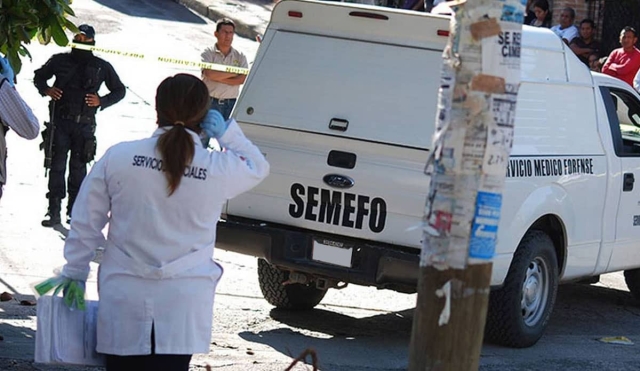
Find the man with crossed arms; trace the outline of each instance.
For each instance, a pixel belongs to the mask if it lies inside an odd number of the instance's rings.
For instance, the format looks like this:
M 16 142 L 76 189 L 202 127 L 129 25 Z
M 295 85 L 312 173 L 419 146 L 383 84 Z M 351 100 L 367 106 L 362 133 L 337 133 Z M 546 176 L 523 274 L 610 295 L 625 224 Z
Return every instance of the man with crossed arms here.
M 219 111 L 223 116 L 225 120 L 228 120 L 239 93 L 240 87 L 245 81 L 246 75 L 212 70 L 208 69 L 202 69 L 202 78 L 209 90 L 209 94 L 212 99 L 212 104 L 211 108 Z M 201 55 L 203 61 L 206 62 L 237 67 L 248 68 L 247 58 L 244 54 L 231 46 L 235 32 L 235 24 L 229 19 L 221 19 L 216 24 L 216 30 L 214 34 L 218 42 L 212 47 L 207 48 Z
M 223 116 L 225 120 L 229 119 L 232 110 L 239 95 L 240 87 L 245 81 L 246 75 L 212 70 L 208 69 L 202 69 L 202 79 L 208 88 L 211 99 L 211 108 L 219 111 Z M 237 67 L 248 68 L 247 58 L 244 54 L 231 46 L 235 32 L 235 25 L 233 21 L 224 17 L 216 23 L 216 30 L 214 34 L 218 42 L 212 47 L 207 48 L 201 55 L 203 62 L 219 64 Z M 203 136 L 202 140 L 204 147 L 208 146 L 209 138 Z

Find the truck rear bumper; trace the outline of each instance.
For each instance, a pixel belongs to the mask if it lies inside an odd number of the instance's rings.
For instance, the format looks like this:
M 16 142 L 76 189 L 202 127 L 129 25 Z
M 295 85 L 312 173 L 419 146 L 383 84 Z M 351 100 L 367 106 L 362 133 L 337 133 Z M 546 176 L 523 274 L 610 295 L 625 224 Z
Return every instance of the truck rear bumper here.
M 222 249 L 263 258 L 275 266 L 315 276 L 354 284 L 384 288 L 407 293 L 415 292 L 418 278 L 419 250 L 405 247 L 372 244 L 368 241 L 359 240 L 278 225 L 269 224 L 247 219 L 233 218 L 218 222 L 216 248 Z M 314 240 L 334 241 L 351 248 L 351 267 L 345 267 L 314 260 L 313 256 Z

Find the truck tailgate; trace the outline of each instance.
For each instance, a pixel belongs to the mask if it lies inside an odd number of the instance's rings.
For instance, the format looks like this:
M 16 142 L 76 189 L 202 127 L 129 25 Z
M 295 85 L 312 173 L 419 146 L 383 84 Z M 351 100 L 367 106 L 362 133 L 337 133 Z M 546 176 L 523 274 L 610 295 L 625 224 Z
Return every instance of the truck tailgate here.
M 433 133 L 442 59 L 442 46 L 438 49 L 419 48 L 385 44 L 368 41 L 352 40 L 324 36 L 303 34 L 278 30 L 261 49 L 234 110 L 234 116 L 240 123 L 251 123 L 350 138 L 426 149 L 430 147 Z M 409 118 L 400 121 L 399 117 Z
M 419 225 L 423 212 L 428 186 L 428 178 L 423 171 L 428 151 L 299 131 L 243 123 L 243 129 L 248 137 L 262 149 L 271 165 L 271 175 L 253 190 L 229 201 L 227 212 L 230 215 L 314 230 L 320 232 L 407 246 L 420 247 L 421 231 Z

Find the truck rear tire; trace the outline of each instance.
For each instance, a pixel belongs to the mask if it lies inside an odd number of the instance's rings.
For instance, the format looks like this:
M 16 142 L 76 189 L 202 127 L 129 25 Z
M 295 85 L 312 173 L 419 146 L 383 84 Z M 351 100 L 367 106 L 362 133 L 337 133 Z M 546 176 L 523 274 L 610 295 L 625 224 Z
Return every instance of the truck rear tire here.
M 515 253 L 505 280 L 503 287 L 490 293 L 489 305 L 485 330 L 485 338 L 490 342 L 508 347 L 522 348 L 534 345 L 542 336 L 548 324 L 556 298 L 558 283 L 558 266 L 556 254 L 552 240 L 546 233 L 538 230 L 531 230 L 526 233 L 519 245 Z
M 258 259 L 258 272 L 259 284 L 264 297 L 270 304 L 278 308 L 292 310 L 308 310 L 314 308 L 323 298 L 328 290 L 320 290 L 313 284 L 309 285 L 305 285 L 297 283 L 283 285 L 289 278 L 289 272 L 276 268 L 263 259 Z
M 629 270 L 625 270 L 624 275 L 626 284 L 630 292 L 636 299 L 640 300 L 640 269 L 633 269 Z

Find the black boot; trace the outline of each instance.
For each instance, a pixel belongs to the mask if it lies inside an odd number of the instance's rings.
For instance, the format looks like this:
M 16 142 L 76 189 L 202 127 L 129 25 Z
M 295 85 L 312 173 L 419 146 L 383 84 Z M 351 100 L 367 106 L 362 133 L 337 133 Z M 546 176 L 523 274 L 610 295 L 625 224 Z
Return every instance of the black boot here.
M 61 223 L 61 219 L 60 215 L 61 209 L 61 199 L 57 198 L 49 198 L 49 207 L 46 215 L 50 218 L 42 220 L 42 226 L 47 227 L 52 227 Z
M 67 205 L 66 218 L 66 222 L 69 223 L 71 222 L 72 212 L 73 206 L 75 202 L 75 195 L 69 195 L 69 197 Z

